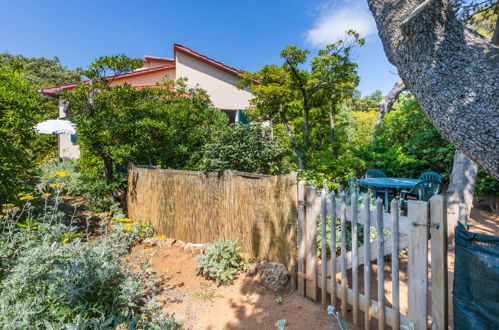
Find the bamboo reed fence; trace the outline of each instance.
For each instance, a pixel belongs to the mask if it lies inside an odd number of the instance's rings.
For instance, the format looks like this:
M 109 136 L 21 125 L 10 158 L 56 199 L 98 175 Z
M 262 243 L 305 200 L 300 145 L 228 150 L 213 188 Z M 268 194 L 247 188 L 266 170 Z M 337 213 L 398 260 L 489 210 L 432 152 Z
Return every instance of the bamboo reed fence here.
M 371 210 L 371 198 L 367 195 L 361 200 L 354 194 L 350 197 L 351 203 L 347 205 L 345 195 L 336 196 L 334 192 L 319 191 L 301 181 L 298 185 L 298 256 L 297 289 L 299 294 L 321 302 L 324 306 L 329 305 L 338 306 L 343 318 L 347 318 L 348 311 L 352 311 L 351 318 L 354 325 L 359 326 L 362 322 L 367 330 L 376 322 L 375 328 L 384 329 L 389 326 L 394 329 L 427 329 L 430 324 L 432 329 L 448 329 L 447 256 L 447 238 L 446 201 L 443 196 L 434 196 L 429 203 L 414 201 L 408 202 L 408 216 L 399 215 L 398 201 L 393 200 L 391 204 L 392 213 L 384 213 L 382 199 L 375 200 L 375 209 Z M 401 311 L 399 251 L 406 248 L 408 252 L 407 270 L 408 298 L 404 303 L 407 307 L 406 312 Z M 327 217 L 340 220 L 340 231 L 339 256 L 336 237 L 337 227 L 336 221 L 326 222 Z M 390 288 L 385 287 L 385 263 L 387 263 L 391 284 Z M 351 232 L 351 245 L 347 241 L 347 222 L 350 222 Z M 371 241 L 371 227 L 376 229 L 376 239 Z M 359 267 L 363 267 L 363 283 L 360 283 L 359 274 Z M 318 247 L 318 227 L 320 227 L 321 246 Z M 359 239 L 359 232 L 363 233 L 363 243 Z M 376 293 L 371 289 L 372 285 L 377 287 Z M 327 226 L 331 227 L 327 238 Z M 359 319 L 362 311 L 365 319 Z M 317 258 L 319 250 L 322 258 Z M 376 272 L 371 270 L 376 264 Z M 386 255 L 390 257 L 389 261 L 385 260 Z M 385 291 L 391 291 L 389 297 Z M 363 291 L 358 287 L 363 284 Z M 330 245 L 328 252 L 327 241 Z M 363 226 L 361 232 L 359 225 Z
M 129 174 L 127 202 L 128 214 L 134 220 L 149 222 L 158 233 L 181 240 L 199 243 L 208 243 L 220 238 L 238 239 L 238 243 L 242 250 L 253 257 L 271 261 L 277 261 L 286 265 L 293 275 L 297 261 L 296 251 L 297 187 L 296 173 L 272 176 L 232 171 L 226 171 L 222 174 L 201 172 L 130 167 Z

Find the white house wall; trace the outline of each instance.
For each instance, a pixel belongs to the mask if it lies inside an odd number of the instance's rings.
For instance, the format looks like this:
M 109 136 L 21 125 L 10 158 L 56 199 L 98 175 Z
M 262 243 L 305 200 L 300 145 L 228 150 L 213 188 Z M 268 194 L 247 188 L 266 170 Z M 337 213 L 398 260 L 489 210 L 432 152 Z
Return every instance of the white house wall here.
M 188 55 L 181 52 L 176 52 L 176 78 L 184 77 L 188 79 L 188 85 L 193 87 L 199 85 L 202 89 L 206 90 L 212 101 L 215 107 L 222 109 L 247 109 L 249 102 L 253 95 L 247 90 L 241 90 L 234 86 L 240 79 L 233 75 L 219 69 L 211 65 L 198 60 Z

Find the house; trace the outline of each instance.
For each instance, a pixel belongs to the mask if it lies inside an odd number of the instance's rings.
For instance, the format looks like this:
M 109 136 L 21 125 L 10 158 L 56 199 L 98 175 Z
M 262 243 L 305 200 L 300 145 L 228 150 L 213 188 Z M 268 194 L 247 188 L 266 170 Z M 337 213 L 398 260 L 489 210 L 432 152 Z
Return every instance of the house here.
M 235 85 L 240 79 L 242 72 L 236 69 L 197 52 L 180 44 L 173 44 L 173 58 L 149 56 L 143 56 L 143 67 L 132 72 L 121 74 L 114 79 L 111 85 L 117 85 L 127 83 L 138 88 L 149 86 L 155 86 L 156 83 L 166 79 L 175 80 L 182 77 L 188 79 L 187 83 L 192 86 L 198 85 L 208 93 L 214 106 L 222 110 L 228 117 L 230 124 L 239 121 L 242 116 L 242 110 L 247 108 L 252 95 L 250 91 L 238 89 Z M 75 136 L 70 134 L 58 134 L 59 144 L 59 157 L 79 158 L 80 153 Z M 71 89 L 83 82 L 78 82 L 41 89 L 40 94 L 46 97 L 58 98 L 57 92 L 62 90 Z M 66 106 L 63 100 L 59 98 L 59 119 L 67 119 Z

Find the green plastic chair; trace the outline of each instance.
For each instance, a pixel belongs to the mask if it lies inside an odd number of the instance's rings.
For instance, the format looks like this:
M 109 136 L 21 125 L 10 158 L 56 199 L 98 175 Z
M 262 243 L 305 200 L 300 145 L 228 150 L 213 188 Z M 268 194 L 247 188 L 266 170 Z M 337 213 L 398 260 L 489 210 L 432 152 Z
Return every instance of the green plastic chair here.
M 418 200 L 427 202 L 433 196 L 439 193 L 442 187 L 442 183 L 434 180 L 424 180 L 417 183 L 410 191 L 404 190 L 400 191 L 400 198 L 407 203 L 407 198 L 410 194 L 410 196 L 415 196 Z
M 387 177 L 387 176 L 383 171 L 376 169 L 369 169 L 366 173 L 365 177 L 368 178 L 380 178 Z
M 425 172 L 420 175 L 419 180 L 429 180 L 436 181 L 442 183 L 442 179 L 440 175 L 439 174 L 435 172 L 429 171 L 430 172 Z

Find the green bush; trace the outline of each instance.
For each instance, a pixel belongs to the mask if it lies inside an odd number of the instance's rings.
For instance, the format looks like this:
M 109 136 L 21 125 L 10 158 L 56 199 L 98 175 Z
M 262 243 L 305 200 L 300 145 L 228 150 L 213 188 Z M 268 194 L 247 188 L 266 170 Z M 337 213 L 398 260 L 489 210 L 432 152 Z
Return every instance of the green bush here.
M 172 318 L 162 312 L 162 307 L 155 301 L 158 290 L 158 282 L 146 263 L 132 268 L 126 258 L 132 246 L 142 237 L 148 234 L 148 229 L 127 219 L 109 222 L 109 226 L 104 231 L 104 235 L 93 240 L 87 240 L 88 233 L 79 231 L 76 227 L 66 224 L 58 213 L 57 200 L 46 198 L 42 214 L 38 214 L 38 210 L 34 208 L 36 198 L 31 195 L 24 200 L 24 205 L 7 204 L 2 207 L 2 226 L 0 226 L 0 329 L 115 329 L 118 325 L 130 329 L 177 329 L 181 326 Z
M 243 265 L 243 260 L 239 252 L 239 247 L 237 247 L 237 240 L 231 240 L 225 239 L 213 242 L 204 253 L 198 256 L 198 264 L 196 269 L 197 273 L 202 275 L 211 280 L 214 280 L 218 286 L 232 284 L 238 271 Z
M 212 135 L 214 140 L 204 145 L 203 150 L 203 156 L 197 169 L 208 171 L 220 172 L 224 170 L 233 170 L 258 173 L 263 174 L 279 174 L 287 171 L 287 167 L 284 160 L 285 149 L 277 145 L 272 136 L 272 132 L 270 127 L 264 127 L 259 124 L 246 125 L 237 123 L 239 124 L 227 126 Z

